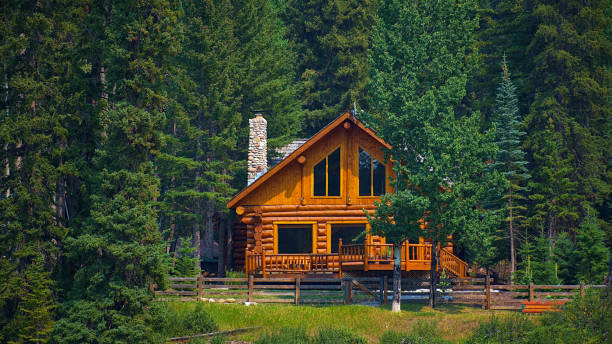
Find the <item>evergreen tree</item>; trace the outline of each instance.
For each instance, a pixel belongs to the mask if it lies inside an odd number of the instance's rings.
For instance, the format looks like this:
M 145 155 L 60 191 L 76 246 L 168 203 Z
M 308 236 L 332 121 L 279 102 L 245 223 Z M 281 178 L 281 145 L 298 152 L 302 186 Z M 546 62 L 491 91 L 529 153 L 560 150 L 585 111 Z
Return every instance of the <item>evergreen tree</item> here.
M 587 284 L 600 284 L 604 283 L 604 278 L 608 270 L 609 249 L 604 244 L 605 234 L 598 225 L 596 217 L 591 209 L 583 220 L 576 238 L 577 242 L 576 256 L 578 269 L 577 276 L 578 280 Z
M 516 279 L 520 284 L 527 284 L 531 283 L 538 284 L 560 284 L 561 282 L 558 276 L 558 268 L 555 263 L 550 254 L 549 239 L 542 231 L 539 236 L 533 236 L 527 235 L 525 240 L 518 251 L 521 261 L 517 264 Z
M 95 3 L 89 10 L 95 20 L 87 23 L 92 33 L 100 34 L 92 45 L 106 48 L 100 54 L 100 89 L 102 107 L 98 117 L 103 130 L 94 162 L 97 171 L 92 188 L 91 205 L 88 218 L 65 240 L 67 261 L 73 265 L 72 287 L 61 309 L 62 318 L 56 323 L 53 332 L 53 341 L 64 343 L 99 343 L 116 342 L 147 343 L 154 340 L 145 325 L 142 314 L 151 299 L 149 288 L 154 283 L 163 287 L 166 267 L 157 222 L 157 211 L 153 205 L 159 194 L 159 179 L 154 175 L 151 160 L 159 151 L 161 145 L 159 131 L 163 123 L 166 97 L 162 82 L 166 75 L 169 58 L 178 50 L 175 37 L 176 13 L 167 2 L 135 5 L 130 1 L 109 4 Z
M 388 152 L 398 163 L 394 164 L 395 173 L 394 194 L 387 194 L 382 198 L 374 217 L 370 221 L 373 234 L 385 236 L 394 246 L 394 310 L 399 310 L 399 250 L 402 240 L 424 236 L 432 239 L 432 287 L 430 291 L 430 305 L 435 305 L 435 284 L 437 257 L 437 243 L 446 241 L 449 235 L 458 234 L 463 228 L 482 229 L 491 214 L 480 207 L 486 192 L 490 175 L 486 173 L 484 161 L 493 156 L 495 149 L 490 131 L 484 136 L 480 131 L 478 114 L 456 119 L 454 110 L 465 94 L 466 80 L 476 61 L 473 49 L 473 33 L 476 23 L 474 2 L 458 3 L 449 0 L 420 2 L 386 1 L 379 6 L 377 23 L 373 30 L 372 51 L 369 59 L 371 78 L 368 90 L 372 101 L 371 108 L 375 113 L 366 120 L 393 148 Z M 421 231 L 422 221 L 429 230 Z
M 361 107 L 367 106 L 365 99 L 366 94 L 365 90 L 368 74 L 367 56 L 369 48 L 369 38 L 376 10 L 376 1 L 372 0 L 361 1 L 353 0 L 288 0 L 284 16 L 289 30 L 289 36 L 296 46 L 298 54 L 298 75 L 304 83 L 304 106 L 306 111 L 304 134 L 313 134 L 343 112 L 353 108 L 355 104 Z
M 57 294 L 56 284 L 52 279 L 60 254 L 61 242 L 66 232 L 62 189 L 59 182 L 69 168 L 64 158 L 68 133 L 66 123 L 74 114 L 74 102 L 78 102 L 79 96 L 70 94 L 73 54 L 70 42 L 74 29 L 70 24 L 70 15 L 74 7 L 67 3 L 56 4 L 36 1 L 4 1 L 0 6 L 0 19 L 3 24 L 0 30 L 0 74 L 2 89 L 0 100 L 0 139 L 2 170 L 0 177 L 0 265 L 0 342 L 12 341 L 17 343 L 48 342 Z
M 545 226 L 549 237 L 560 231 L 568 231 L 578 226 L 582 205 L 585 201 L 593 208 L 602 209 L 603 202 L 611 194 L 607 166 L 609 158 L 604 152 L 609 152 L 610 141 L 603 133 L 609 132 L 611 121 L 607 90 L 602 86 L 609 82 L 610 76 L 605 67 L 610 65 L 612 50 L 608 39 L 603 33 L 610 20 L 604 15 L 605 1 L 582 2 L 578 1 L 569 1 L 561 3 L 536 1 L 528 14 L 536 25 L 526 52 L 533 57 L 534 65 L 528 79 L 533 95 L 526 121 L 528 132 L 526 144 L 529 157 L 533 162 L 534 190 L 537 197 L 531 197 L 532 220 Z M 545 177 L 554 174 L 555 178 Z M 552 141 L 556 147 L 550 147 Z
M 502 62 L 502 80 L 498 88 L 497 101 L 497 107 L 493 119 L 495 126 L 495 142 L 499 148 L 494 161 L 490 166 L 504 175 L 509 182 L 509 186 L 502 197 L 506 204 L 504 208 L 507 212 L 506 220 L 508 227 L 510 254 L 510 262 L 511 274 L 514 273 L 516 264 L 515 257 L 515 229 L 523 217 L 520 213 L 526 208 L 520 203 L 524 200 L 523 193 L 525 189 L 522 183 L 530 177 L 527 171 L 525 153 L 521 148 L 521 137 L 526 133 L 520 130 L 521 122 L 518 106 L 518 100 L 515 93 L 516 89 L 511 80 L 507 63 L 504 55 Z
M 301 111 L 295 79 L 295 55 L 289 49 L 289 43 L 284 37 L 285 32 L 276 10 L 269 1 L 187 1 L 182 4 L 186 15 L 181 19 L 184 26 L 183 50 L 174 60 L 174 71 L 169 84 L 170 100 L 164 140 L 167 144 L 156 162 L 162 182 L 161 208 L 162 226 L 168 234 L 168 242 L 180 235 L 193 237 L 196 261 L 199 269 L 200 255 L 211 260 L 213 253 L 213 215 L 227 212 L 225 204 L 238 188 L 244 187 L 248 130 L 248 120 L 256 110 L 263 110 L 268 121 L 269 149 L 272 150 L 295 136 L 301 127 Z M 204 242 L 204 250 L 200 253 L 200 242 Z
M 558 276 L 563 284 L 578 284 L 577 273 L 577 255 L 576 246 L 571 239 L 568 232 L 564 232 L 559 234 L 555 241 L 553 253 L 554 261 L 557 266 Z

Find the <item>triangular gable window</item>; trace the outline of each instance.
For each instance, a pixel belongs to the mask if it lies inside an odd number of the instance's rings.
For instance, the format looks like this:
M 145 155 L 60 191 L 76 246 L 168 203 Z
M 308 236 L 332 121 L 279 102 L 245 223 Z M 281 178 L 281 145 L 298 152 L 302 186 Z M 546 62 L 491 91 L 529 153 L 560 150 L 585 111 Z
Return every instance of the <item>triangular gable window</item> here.
M 313 171 L 314 180 L 313 191 L 313 196 L 340 196 L 340 176 L 341 172 L 340 167 L 340 147 L 314 166 Z
M 386 176 L 385 165 L 375 159 L 366 151 L 359 147 L 359 196 L 380 196 L 386 192 Z

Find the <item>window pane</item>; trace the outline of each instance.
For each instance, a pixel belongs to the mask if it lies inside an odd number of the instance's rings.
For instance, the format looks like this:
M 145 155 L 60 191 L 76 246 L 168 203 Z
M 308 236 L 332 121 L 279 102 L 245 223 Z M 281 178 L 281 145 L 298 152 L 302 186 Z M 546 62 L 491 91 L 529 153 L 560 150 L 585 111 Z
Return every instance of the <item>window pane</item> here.
M 326 183 L 325 179 L 326 167 L 326 161 L 324 158 L 321 162 L 314 166 L 314 196 L 325 196 Z
M 340 167 L 340 149 L 338 149 L 332 153 L 328 157 L 328 192 L 327 196 L 340 196 L 340 188 L 341 180 L 340 176 L 341 172 Z
M 365 151 L 359 147 L 359 196 L 371 196 L 371 158 L 369 154 Z
M 385 165 L 373 158 L 373 195 L 378 196 L 384 194 L 385 192 L 386 177 L 385 170 Z
M 358 244 L 364 244 L 365 234 L 360 237 L 357 241 L 353 241 L 353 239 L 357 238 L 361 233 L 365 231 L 365 224 L 361 225 L 356 224 L 350 225 L 339 225 L 331 224 L 331 253 L 338 253 L 339 239 L 342 237 L 343 245 Z
M 278 254 L 312 253 L 312 225 L 278 225 Z

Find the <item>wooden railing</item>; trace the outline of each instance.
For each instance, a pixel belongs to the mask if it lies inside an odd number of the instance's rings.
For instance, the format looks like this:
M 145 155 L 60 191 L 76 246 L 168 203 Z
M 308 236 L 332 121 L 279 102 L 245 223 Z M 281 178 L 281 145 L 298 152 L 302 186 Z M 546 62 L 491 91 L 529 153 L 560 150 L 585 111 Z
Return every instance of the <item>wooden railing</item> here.
M 364 245 L 356 244 L 352 244 L 350 245 L 340 245 L 339 252 L 341 262 L 362 262 L 364 259 Z
M 448 270 L 456 276 L 463 277 L 467 276 L 468 264 L 457 257 L 451 253 L 443 249 L 440 252 L 440 266 L 444 269 Z
M 423 244 L 404 244 L 403 246 L 402 259 L 413 262 L 427 262 L 431 261 L 431 245 Z
M 247 252 L 245 259 L 245 271 L 247 274 L 262 274 L 265 278 L 268 274 L 275 273 L 306 273 L 310 272 L 317 273 L 334 273 L 339 271 L 339 267 L 338 254 L 256 254 Z
M 368 271 L 372 269 L 381 270 L 391 270 L 393 263 L 393 244 L 358 244 L 344 245 L 340 244 L 338 254 L 323 253 L 319 254 L 257 254 L 246 251 L 245 260 L 245 271 L 247 275 L 254 274 L 265 276 L 272 274 L 301 273 L 340 273 L 343 266 L 348 269 Z M 425 244 L 413 244 L 405 243 L 402 247 L 402 269 L 406 271 L 417 270 L 427 270 L 431 260 L 431 245 Z M 439 266 L 458 277 L 466 277 L 468 265 L 460 259 L 448 251 L 443 249 L 440 253 L 440 259 Z

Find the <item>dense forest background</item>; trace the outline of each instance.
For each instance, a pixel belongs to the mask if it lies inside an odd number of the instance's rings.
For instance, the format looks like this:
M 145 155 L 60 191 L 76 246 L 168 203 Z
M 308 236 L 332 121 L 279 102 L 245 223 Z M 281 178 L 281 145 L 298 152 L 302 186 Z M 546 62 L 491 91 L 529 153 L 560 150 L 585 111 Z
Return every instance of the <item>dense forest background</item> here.
M 269 152 L 297 137 L 308 137 L 344 111 L 355 108 L 367 114 L 371 109 L 369 55 L 379 2 L 375 0 L 289 0 L 3 1 L 0 7 L 0 110 L 0 154 L 3 165 L 0 186 L 0 342 L 151 342 L 144 310 L 150 302 L 149 284 L 164 285 L 178 240 L 211 243 L 215 226 L 227 226 L 233 219 L 224 206 L 233 194 L 245 186 L 248 119 L 261 110 L 268 121 Z M 506 220 L 495 232 L 496 260 L 515 261 L 511 253 L 508 226 L 512 226 L 516 248 L 516 281 L 543 283 L 604 282 L 612 240 L 611 198 L 612 96 L 612 3 L 608 0 L 455 1 L 458 6 L 467 6 L 478 21 L 471 49 L 474 53 L 465 96 L 454 110 L 456 117 L 479 114 L 479 130 L 495 128 L 500 154 L 482 158 L 504 173 L 511 186 L 486 205 L 507 212 Z M 211 258 L 213 248 L 194 245 L 193 256 Z

